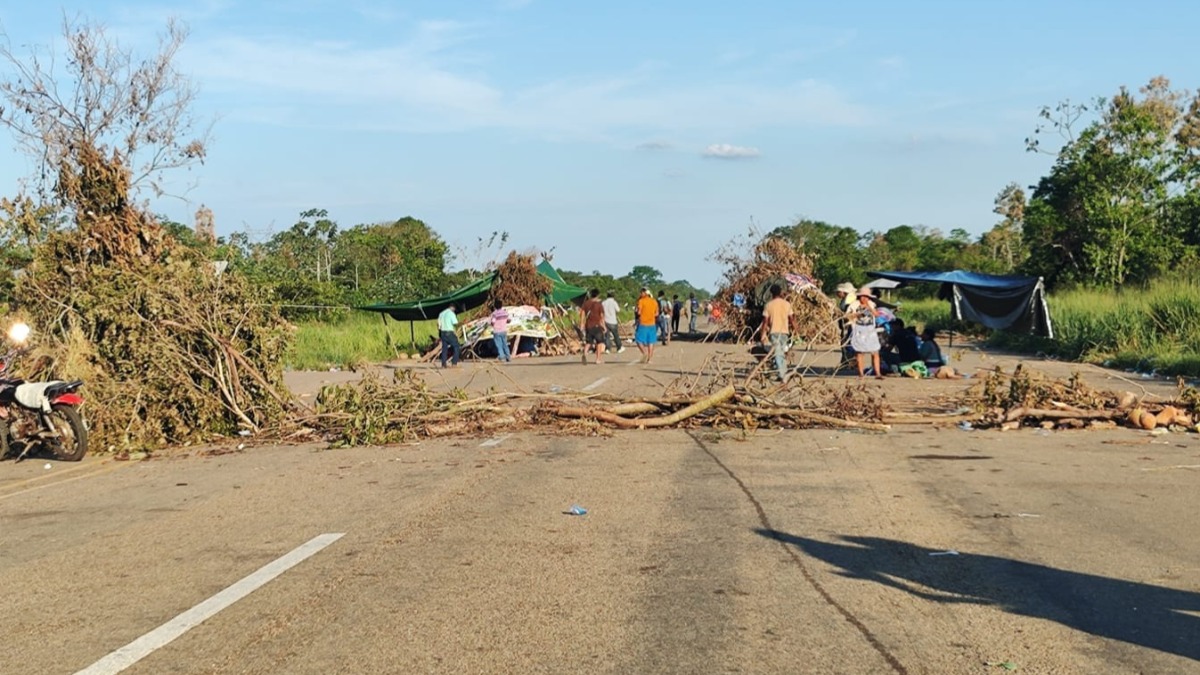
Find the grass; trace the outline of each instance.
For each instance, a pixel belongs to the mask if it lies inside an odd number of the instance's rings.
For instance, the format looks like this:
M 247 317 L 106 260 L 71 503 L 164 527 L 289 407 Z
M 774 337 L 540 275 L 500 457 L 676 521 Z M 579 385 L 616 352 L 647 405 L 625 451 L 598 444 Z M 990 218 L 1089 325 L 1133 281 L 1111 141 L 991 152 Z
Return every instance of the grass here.
M 1048 298 L 1056 335 L 1055 341 L 1019 339 L 1014 336 L 996 336 L 1001 340 L 1017 347 L 1034 348 L 1062 358 L 1167 375 L 1200 376 L 1200 283 L 1182 279 L 1163 279 L 1143 288 L 1133 288 L 1115 291 L 1079 290 L 1056 294 Z
M 410 327 L 407 322 L 398 322 L 388 319 L 385 326 L 380 314 L 354 311 L 342 318 L 326 320 L 310 320 L 298 324 L 293 346 L 288 358 L 288 367 L 297 370 L 327 369 L 331 367 L 349 367 L 365 363 L 393 360 L 402 352 L 412 354 Z M 414 323 L 417 349 L 427 348 L 436 337 L 436 320 Z

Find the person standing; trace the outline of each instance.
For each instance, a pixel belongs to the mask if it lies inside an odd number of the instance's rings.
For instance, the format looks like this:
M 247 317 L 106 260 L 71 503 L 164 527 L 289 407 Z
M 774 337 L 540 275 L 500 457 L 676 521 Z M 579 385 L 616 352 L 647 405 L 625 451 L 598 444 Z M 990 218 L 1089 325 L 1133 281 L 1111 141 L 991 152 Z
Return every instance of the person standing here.
M 682 317 L 683 306 L 684 304 L 680 299 L 678 293 L 672 296 L 671 319 L 672 335 L 679 333 L 679 328 Z
M 873 301 L 873 292 L 869 287 L 859 288 L 857 299 L 849 303 L 845 314 L 851 325 L 850 346 L 855 353 L 857 368 L 860 379 L 865 377 L 865 362 L 867 355 L 871 357 L 874 374 L 877 379 L 883 379 L 880 362 L 880 342 L 876 327 L 876 319 L 878 311 Z
M 653 354 L 654 344 L 657 338 L 657 332 L 659 305 L 652 297 L 648 288 L 642 288 L 641 293 L 635 308 L 635 343 L 642 354 L 642 363 L 650 363 Z
M 848 365 L 853 359 L 853 351 L 850 346 L 851 329 L 852 323 L 847 317 L 847 310 L 851 302 L 853 302 L 856 289 L 851 282 L 843 282 L 836 287 L 837 305 L 840 316 L 838 323 L 842 349 L 842 365 Z
M 441 345 L 440 360 L 442 368 L 446 368 L 448 359 L 452 355 L 452 366 L 459 366 L 461 351 L 461 346 L 457 337 L 456 329 L 459 322 L 455 310 L 455 306 L 452 302 L 439 315 L 437 320 Z
M 670 329 L 671 304 L 664 291 L 660 290 L 657 297 L 658 309 L 658 325 L 660 342 L 665 346 L 669 344 L 671 336 Z
M 700 310 L 700 304 L 696 297 L 695 293 L 690 293 L 688 301 L 686 314 L 688 321 L 688 328 L 689 334 L 696 334 L 696 328 L 697 316 Z
M 595 360 L 596 364 L 602 364 L 606 337 L 604 311 L 603 305 L 599 299 L 599 289 L 592 289 L 581 307 L 581 326 L 585 339 L 585 345 L 581 355 L 582 362 L 587 364 L 587 347 L 592 347 L 595 352 Z
M 613 291 L 609 290 L 606 295 L 606 299 L 601 303 L 604 310 L 604 319 L 606 331 L 606 342 L 607 348 L 615 353 L 622 353 L 625 349 L 621 341 L 619 332 L 618 317 L 620 306 L 614 295 Z
M 503 362 L 511 362 L 511 357 L 507 336 L 507 329 L 510 319 L 509 315 L 502 305 L 501 301 L 497 300 L 494 303 L 494 310 L 490 317 L 491 326 L 499 360 Z
M 787 382 L 787 372 L 786 353 L 789 347 L 788 343 L 795 323 L 793 309 L 790 302 L 783 298 L 783 290 L 780 284 L 773 284 L 770 289 L 772 299 L 764 305 L 761 333 L 764 345 L 769 340 L 780 382 Z

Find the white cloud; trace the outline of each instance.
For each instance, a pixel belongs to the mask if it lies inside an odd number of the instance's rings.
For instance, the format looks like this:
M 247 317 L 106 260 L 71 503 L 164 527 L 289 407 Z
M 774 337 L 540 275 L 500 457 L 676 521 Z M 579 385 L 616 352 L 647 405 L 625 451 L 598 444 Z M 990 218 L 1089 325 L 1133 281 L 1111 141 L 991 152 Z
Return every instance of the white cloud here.
M 637 150 L 654 152 L 671 150 L 674 146 L 670 143 L 665 141 L 649 141 L 638 144 L 636 147 Z
M 346 41 L 308 41 L 290 36 L 231 36 L 187 45 L 181 58 L 207 94 L 229 94 L 230 105 L 257 109 L 286 108 L 293 112 L 278 121 L 279 125 L 391 130 L 401 132 L 448 132 L 497 127 L 552 138 L 611 139 L 614 135 L 699 132 L 724 133 L 750 127 L 787 125 L 860 126 L 874 122 L 873 115 L 829 83 L 813 79 L 785 82 L 744 80 L 671 84 L 667 67 L 649 63 L 612 76 L 541 81 L 522 87 L 504 88 L 488 75 L 489 61 L 476 40 L 481 26 L 449 21 L 428 21 L 414 24 L 412 33 L 392 44 L 367 46 Z M 237 117 L 241 110 L 222 110 Z
M 757 148 L 733 145 L 722 143 L 710 145 L 704 149 L 701 155 L 708 158 L 737 160 L 738 159 L 751 159 L 759 157 L 761 153 Z

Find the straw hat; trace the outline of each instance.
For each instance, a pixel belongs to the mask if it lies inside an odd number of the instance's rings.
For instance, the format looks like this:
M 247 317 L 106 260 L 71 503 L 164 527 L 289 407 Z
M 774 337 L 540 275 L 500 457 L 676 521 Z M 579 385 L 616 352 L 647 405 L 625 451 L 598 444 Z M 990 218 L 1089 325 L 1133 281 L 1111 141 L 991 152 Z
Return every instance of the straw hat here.
M 872 288 L 864 286 L 857 290 L 857 297 L 864 297 L 874 298 L 875 296 Z
M 850 282 L 843 282 L 836 287 L 836 291 L 848 295 L 853 295 L 855 292 L 855 286 Z

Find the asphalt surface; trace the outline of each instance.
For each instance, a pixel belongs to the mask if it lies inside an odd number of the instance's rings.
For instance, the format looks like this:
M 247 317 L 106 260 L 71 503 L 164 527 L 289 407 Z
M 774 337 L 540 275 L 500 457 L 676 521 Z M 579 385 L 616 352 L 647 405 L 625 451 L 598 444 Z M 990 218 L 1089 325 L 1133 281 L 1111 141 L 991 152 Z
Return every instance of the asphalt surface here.
M 0 673 L 75 673 L 150 632 L 323 533 L 345 535 L 130 666 L 127 673 L 972 673 L 1125 673 L 1200 673 L 1200 496 L 1200 436 L 1132 431 L 985 432 L 926 426 L 898 426 L 885 435 L 822 430 L 751 435 L 663 430 L 585 437 L 526 432 L 389 447 L 328 450 L 313 445 L 184 449 L 153 460 L 0 463 Z M 580 366 L 577 356 L 517 363 L 505 370 L 481 363 L 427 374 L 448 384 L 538 391 L 553 387 L 622 393 L 651 390 L 724 348 L 677 344 L 662 351 L 659 364 Z M 878 384 L 891 400 L 929 403 L 969 383 L 889 381 Z M 1171 385 L 1097 370 L 1087 372 L 1095 382 L 1166 394 Z M 356 373 L 293 374 L 291 382 L 301 394 Z M 961 358 L 968 369 L 1005 359 L 975 353 Z

